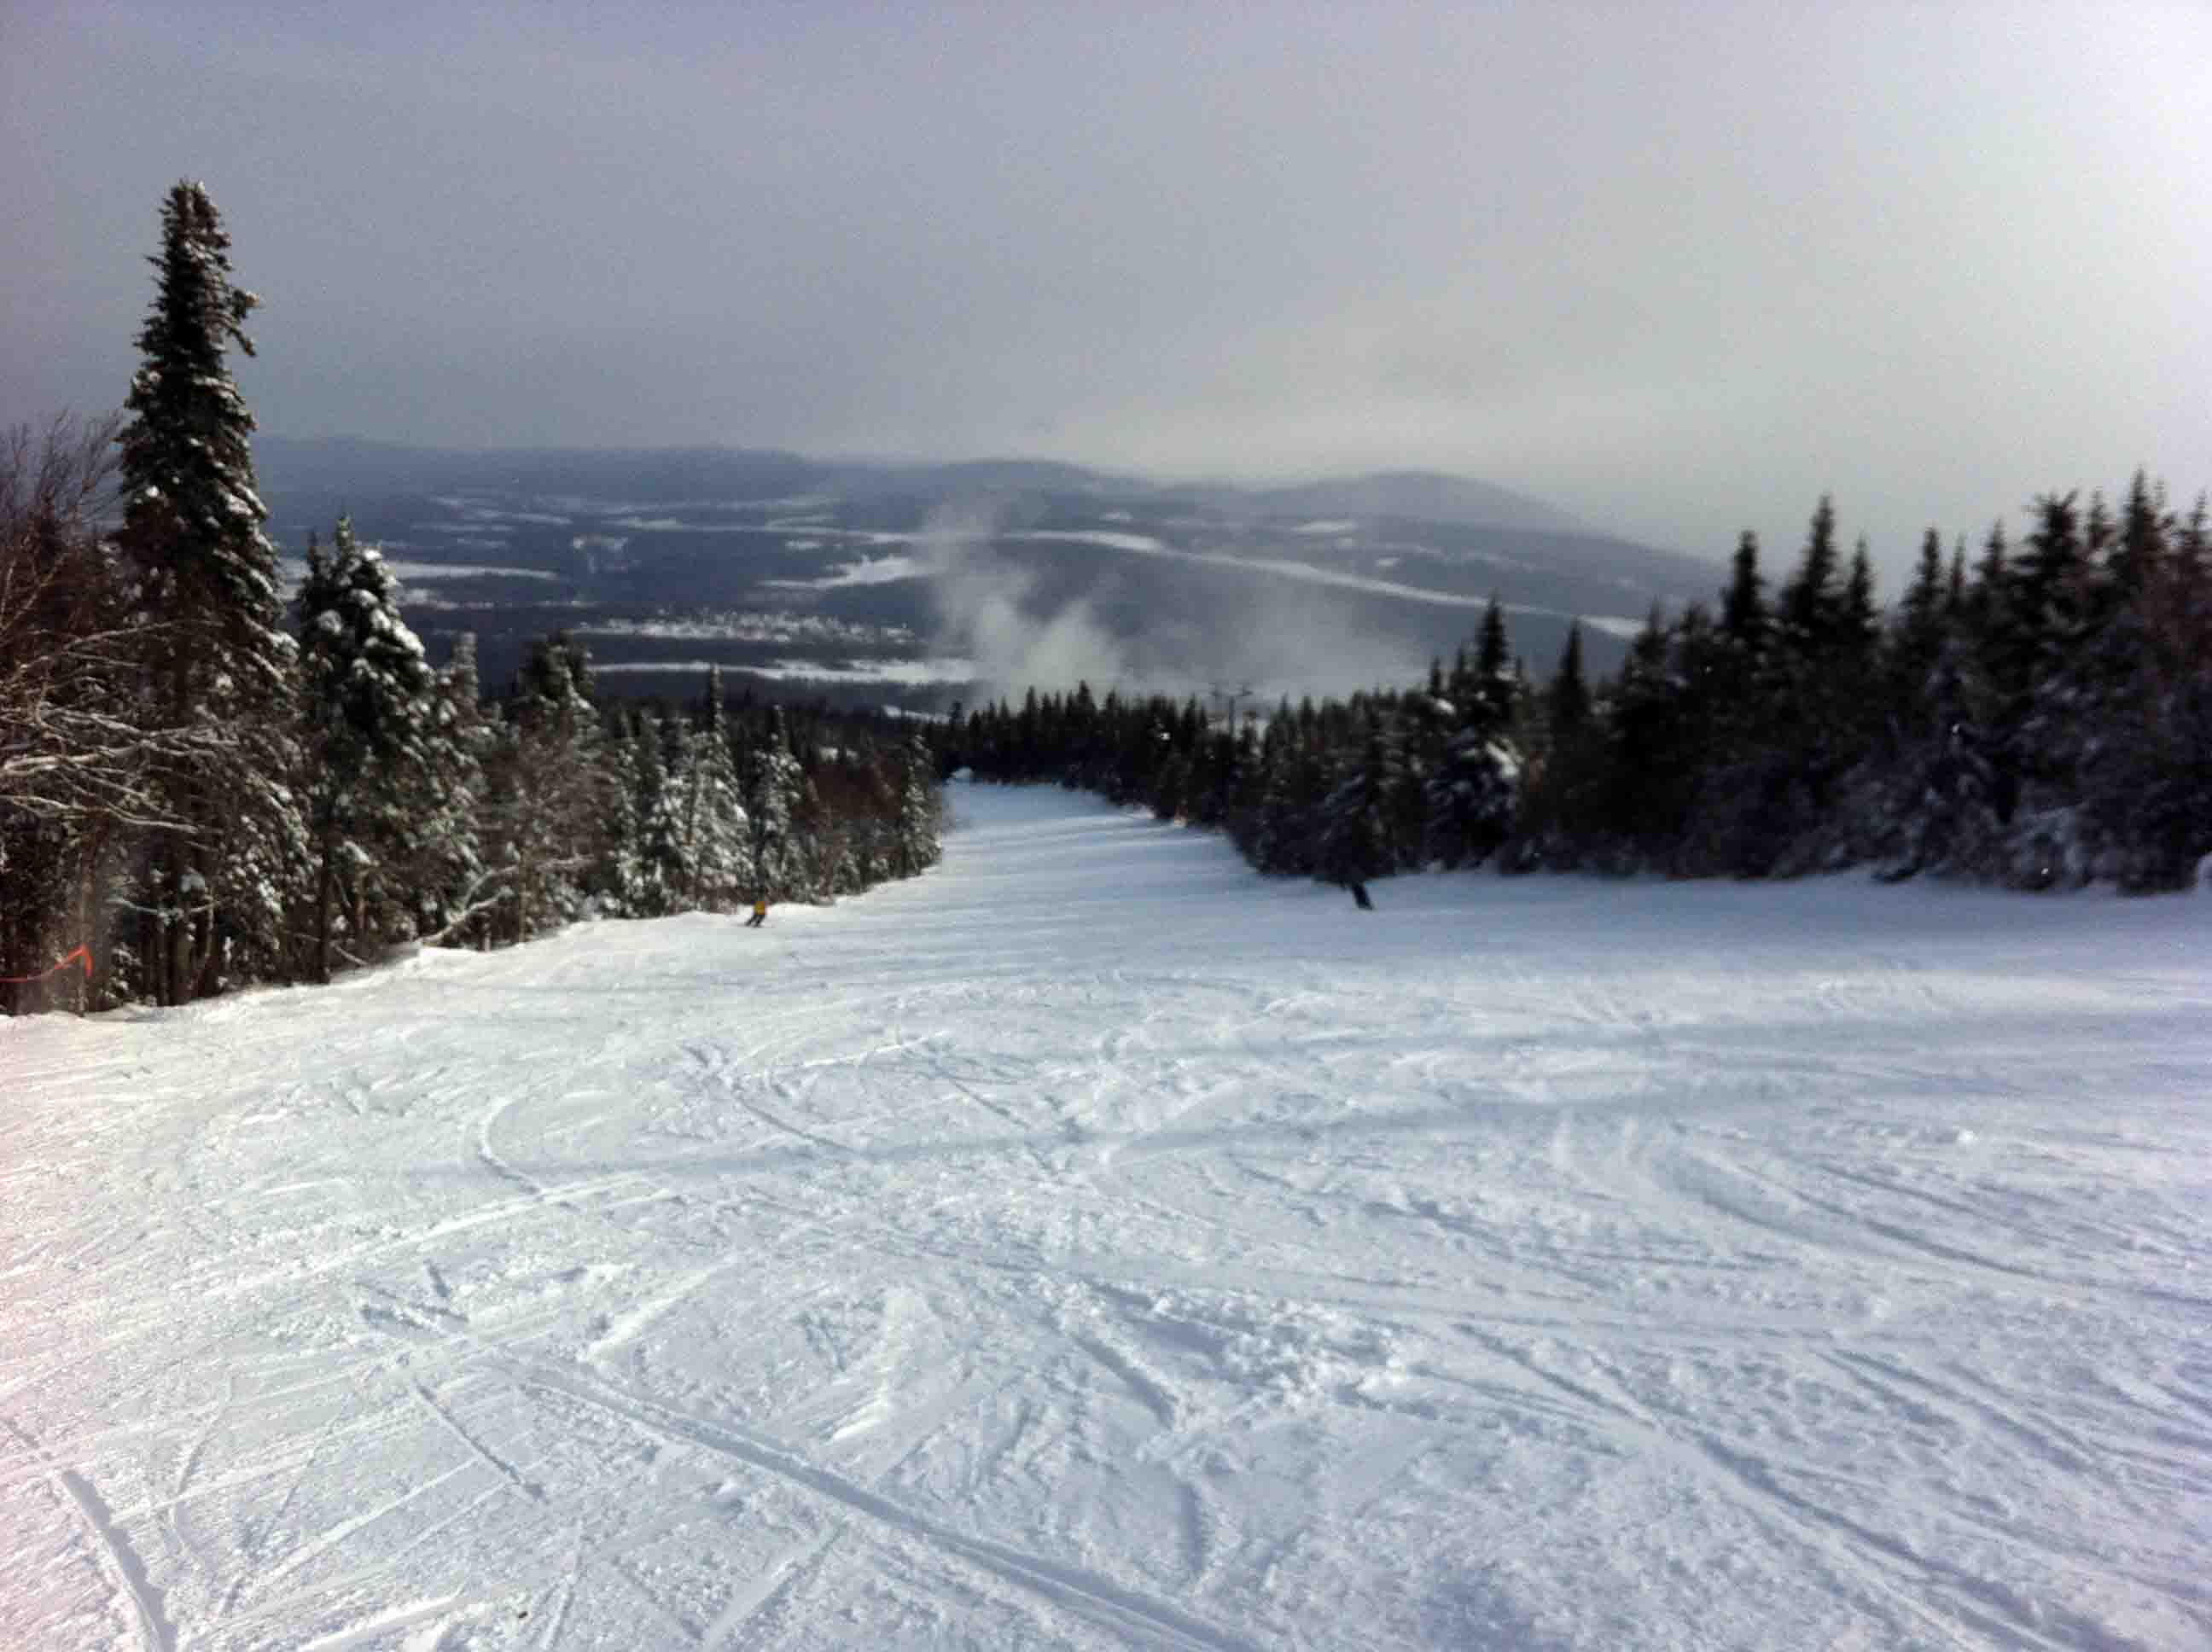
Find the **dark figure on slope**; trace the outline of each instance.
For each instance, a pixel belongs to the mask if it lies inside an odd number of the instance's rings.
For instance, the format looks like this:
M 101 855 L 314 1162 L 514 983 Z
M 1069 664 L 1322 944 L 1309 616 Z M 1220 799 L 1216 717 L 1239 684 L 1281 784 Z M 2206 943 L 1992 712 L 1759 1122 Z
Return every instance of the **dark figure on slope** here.
M 759 927 L 764 925 L 768 911 L 768 905 L 765 897 L 756 899 L 751 914 L 746 921 L 745 926 Z
M 1348 886 L 1357 906 L 1361 910 L 1373 910 L 1373 905 L 1364 882 L 1356 879 L 1350 881 Z

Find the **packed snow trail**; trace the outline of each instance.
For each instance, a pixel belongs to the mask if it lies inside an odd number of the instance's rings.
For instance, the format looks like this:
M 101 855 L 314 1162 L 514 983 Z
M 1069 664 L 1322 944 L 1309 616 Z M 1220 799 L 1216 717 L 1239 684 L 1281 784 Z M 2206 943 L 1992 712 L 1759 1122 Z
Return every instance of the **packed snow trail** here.
M 1220 841 L 1054 791 L 961 787 L 941 868 L 831 908 L 592 926 L 495 955 L 438 952 L 323 990 L 261 991 L 183 1010 L 0 1023 L 0 1646 L 50 1649 L 1115 1648 L 2191 1648 L 2212 1643 L 2212 939 L 2201 901 L 2044 900 L 1831 878 L 1778 887 L 1455 877 L 1393 880 L 1364 914 L 1340 891 L 1257 880 Z

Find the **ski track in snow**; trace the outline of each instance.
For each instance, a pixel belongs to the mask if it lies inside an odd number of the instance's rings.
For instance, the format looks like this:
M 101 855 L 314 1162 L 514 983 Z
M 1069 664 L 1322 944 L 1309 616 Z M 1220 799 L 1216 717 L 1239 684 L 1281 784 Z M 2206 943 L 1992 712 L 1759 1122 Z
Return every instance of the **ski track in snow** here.
M 255 992 L 182 1010 L 0 1024 L 0 1646 L 83 1649 L 818 1647 L 1781 1649 L 1845 1644 L 2110 1652 L 2212 1645 L 2212 946 L 2200 901 L 2039 900 L 1831 878 L 1775 887 L 1437 877 L 1380 884 L 1370 915 L 1334 890 L 1257 880 L 1218 841 L 1058 791 L 959 787 L 942 867 L 832 908 L 593 926 L 492 956 L 437 952 L 322 990 Z

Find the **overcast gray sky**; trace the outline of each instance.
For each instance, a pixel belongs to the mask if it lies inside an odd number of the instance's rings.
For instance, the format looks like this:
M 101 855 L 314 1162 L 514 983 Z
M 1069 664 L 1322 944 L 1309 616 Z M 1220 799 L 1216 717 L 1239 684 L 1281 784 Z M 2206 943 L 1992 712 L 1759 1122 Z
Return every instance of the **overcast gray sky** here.
M 1747 525 L 1786 556 L 1822 490 L 1875 545 L 1892 592 L 1924 525 L 1975 534 L 2048 487 L 2121 487 L 2139 463 L 2187 498 L 2212 481 L 2212 5 L 2200 3 L 1769 4 L 1024 3 L 365 4 L 0 1 L 0 418 L 118 404 L 131 372 L 164 189 L 181 175 L 204 179 L 228 219 L 238 276 L 265 298 L 239 379 L 266 430 L 465 446 L 728 444 L 908 457 L 1048 456 L 1172 477 L 1285 477 L 1382 467 L 1439 467 L 1525 489 L 1616 531 L 1718 558 Z

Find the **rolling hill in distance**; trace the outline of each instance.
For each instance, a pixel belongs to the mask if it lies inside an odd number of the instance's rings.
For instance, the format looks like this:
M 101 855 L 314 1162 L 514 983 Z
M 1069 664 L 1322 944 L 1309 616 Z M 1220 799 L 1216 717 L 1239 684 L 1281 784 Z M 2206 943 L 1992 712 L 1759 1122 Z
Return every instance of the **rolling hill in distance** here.
M 1275 487 L 1153 481 L 1054 462 L 1000 459 L 938 465 L 831 459 L 753 449 L 460 451 L 263 436 L 255 449 L 273 539 L 295 574 L 310 536 L 349 513 L 362 540 L 381 546 L 403 581 L 407 617 L 441 661 L 459 632 L 476 632 L 486 691 L 503 687 L 530 638 L 561 628 L 588 644 L 602 693 L 689 697 L 709 665 L 721 665 L 730 686 L 925 711 L 1088 681 L 1096 693 L 1249 694 L 1251 703 L 1408 683 L 1473 635 L 1491 592 L 1504 603 L 1513 647 L 1539 680 L 1549 675 L 1577 617 L 1593 671 L 1614 666 L 1650 606 L 1716 598 L 1723 565 L 1606 536 L 1553 506 L 1481 481 L 1428 472 L 1390 472 Z

